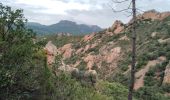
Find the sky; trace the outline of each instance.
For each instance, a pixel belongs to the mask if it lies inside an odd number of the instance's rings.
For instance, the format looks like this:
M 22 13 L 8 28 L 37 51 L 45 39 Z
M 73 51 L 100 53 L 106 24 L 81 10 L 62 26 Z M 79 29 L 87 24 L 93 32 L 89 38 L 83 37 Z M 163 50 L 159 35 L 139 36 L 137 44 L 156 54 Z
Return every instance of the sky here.
M 103 28 L 107 28 L 113 24 L 115 20 L 121 20 L 122 22 L 127 23 L 131 18 L 132 17 L 128 17 L 130 13 L 122 12 L 117 13 L 113 12 L 112 8 L 116 10 L 120 10 L 128 7 L 130 2 L 126 2 L 121 4 L 116 4 L 111 1 L 113 0 L 0 0 L 0 2 L 6 5 L 10 6 L 14 9 L 23 9 L 25 17 L 27 18 L 29 22 L 37 22 L 41 24 L 48 25 L 57 23 L 62 20 L 68 20 L 76 22 L 79 24 L 97 25 Z M 139 9 L 140 9 L 139 13 L 143 13 L 141 12 L 149 10 L 154 9 L 160 12 L 169 11 L 170 11 L 170 0 L 137 0 L 136 4 Z

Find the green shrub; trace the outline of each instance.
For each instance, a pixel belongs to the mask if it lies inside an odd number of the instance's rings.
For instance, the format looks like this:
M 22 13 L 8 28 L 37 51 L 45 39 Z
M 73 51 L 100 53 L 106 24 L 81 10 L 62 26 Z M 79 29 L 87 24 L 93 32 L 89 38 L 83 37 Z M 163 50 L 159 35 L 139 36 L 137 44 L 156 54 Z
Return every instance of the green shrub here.
M 78 68 L 80 70 L 86 70 L 87 66 L 87 63 L 82 60 L 79 65 Z
M 164 92 L 170 93 L 170 84 L 164 84 L 161 86 Z
M 108 97 L 112 97 L 112 100 L 126 100 L 127 99 L 128 89 L 124 86 L 118 83 L 112 82 L 114 83 L 111 83 L 103 81 L 99 81 L 96 87 L 98 91 L 105 95 L 110 96 Z
M 79 61 L 80 57 L 78 55 L 74 55 L 69 58 L 65 59 L 65 63 L 68 64 L 75 64 L 78 59 Z
M 143 87 L 136 91 L 135 95 L 137 96 L 135 97 L 139 99 L 137 100 L 169 100 L 169 98 L 165 96 L 164 96 L 163 92 L 160 88 L 151 86 L 152 87 Z
M 124 85 L 128 86 L 129 80 L 129 76 L 127 75 L 125 75 L 121 73 L 117 73 L 113 78 L 112 80 L 115 82 L 118 82 Z

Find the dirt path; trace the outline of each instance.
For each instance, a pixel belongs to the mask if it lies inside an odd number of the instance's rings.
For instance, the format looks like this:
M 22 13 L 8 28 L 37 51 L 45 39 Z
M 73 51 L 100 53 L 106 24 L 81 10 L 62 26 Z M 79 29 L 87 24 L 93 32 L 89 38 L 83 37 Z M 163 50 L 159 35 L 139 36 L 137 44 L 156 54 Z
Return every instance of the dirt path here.
M 144 86 L 144 79 L 145 75 L 149 70 L 150 68 L 156 66 L 154 65 L 159 64 L 166 60 L 166 58 L 164 57 L 160 57 L 156 60 L 149 61 L 147 65 L 142 69 L 135 74 L 136 79 L 134 87 L 135 90 L 139 89 L 139 88 Z

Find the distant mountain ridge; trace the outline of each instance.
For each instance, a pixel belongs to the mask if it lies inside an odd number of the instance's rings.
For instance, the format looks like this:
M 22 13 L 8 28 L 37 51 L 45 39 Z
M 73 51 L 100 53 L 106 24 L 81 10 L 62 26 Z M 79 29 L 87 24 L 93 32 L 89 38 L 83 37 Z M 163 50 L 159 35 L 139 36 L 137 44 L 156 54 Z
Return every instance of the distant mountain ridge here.
M 32 22 L 27 23 L 26 27 L 32 29 L 36 32 L 41 35 L 50 34 L 55 34 L 64 32 L 65 33 L 70 33 L 74 35 L 89 34 L 87 33 L 97 32 L 102 30 L 103 29 L 96 25 L 77 24 L 76 22 L 65 20 L 61 20 L 61 21 L 55 24 L 49 25 L 43 25 L 38 23 Z

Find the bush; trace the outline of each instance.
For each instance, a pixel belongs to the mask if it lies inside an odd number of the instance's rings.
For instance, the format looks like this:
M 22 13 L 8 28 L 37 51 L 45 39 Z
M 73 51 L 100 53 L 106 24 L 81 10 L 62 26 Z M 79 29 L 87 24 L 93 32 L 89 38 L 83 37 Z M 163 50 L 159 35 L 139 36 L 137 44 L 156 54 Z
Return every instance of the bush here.
M 170 93 L 170 84 L 164 84 L 161 86 L 164 92 Z
M 54 84 L 55 84 L 54 91 L 52 94 L 52 96 L 49 96 L 49 100 L 112 100 L 108 96 L 95 91 L 94 87 L 87 87 L 82 85 L 77 81 L 76 80 L 71 78 L 72 77 L 67 74 L 63 73 L 60 74 L 60 75 L 55 78 L 53 79 L 55 79 Z
M 101 81 L 99 83 L 98 81 L 97 87 L 96 85 L 97 90 L 103 94 L 108 96 L 113 98 L 111 99 L 113 100 L 126 100 L 127 98 L 128 93 L 128 89 L 124 86 L 118 83 L 113 83 L 115 82 L 112 83 Z
M 143 87 L 138 90 L 138 92 L 137 90 L 135 94 L 138 99 L 139 100 L 169 100 L 169 98 L 165 96 L 164 96 L 163 92 L 160 88 L 156 87 L 152 87 L 154 86 L 150 87 Z
M 113 78 L 114 83 L 115 82 L 118 82 L 122 84 L 127 86 L 129 82 L 129 76 L 127 76 L 121 73 L 117 73 Z

